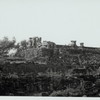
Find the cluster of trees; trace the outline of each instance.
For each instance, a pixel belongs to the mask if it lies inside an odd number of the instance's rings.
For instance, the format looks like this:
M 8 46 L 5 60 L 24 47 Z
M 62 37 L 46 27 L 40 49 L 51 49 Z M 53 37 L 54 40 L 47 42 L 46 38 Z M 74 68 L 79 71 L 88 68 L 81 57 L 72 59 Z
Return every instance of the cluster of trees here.
M 12 40 L 11 40 L 7 37 L 2 37 L 4 38 L 0 40 L 0 55 L 3 56 L 7 55 L 7 54 L 9 51 L 10 50 L 13 48 L 18 49 L 18 50 L 21 49 L 25 49 L 27 46 L 28 42 L 25 40 L 23 40 L 18 43 L 16 43 L 16 38 L 14 36 Z M 21 48 L 20 49 L 20 47 L 21 47 Z
M 16 39 L 14 38 L 11 40 L 10 41 L 8 37 L 4 37 L 1 41 L 0 39 L 0 55 L 6 55 L 10 49 L 14 48 L 15 47 Z

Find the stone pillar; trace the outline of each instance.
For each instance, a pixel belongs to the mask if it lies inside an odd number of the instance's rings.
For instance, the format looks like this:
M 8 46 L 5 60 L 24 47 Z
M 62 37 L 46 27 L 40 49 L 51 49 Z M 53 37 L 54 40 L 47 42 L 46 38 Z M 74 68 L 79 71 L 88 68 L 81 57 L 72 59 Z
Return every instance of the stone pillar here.
M 84 47 L 84 43 L 80 43 L 80 47 Z
M 76 41 L 71 40 L 73 41 L 71 41 L 71 46 L 76 46 Z

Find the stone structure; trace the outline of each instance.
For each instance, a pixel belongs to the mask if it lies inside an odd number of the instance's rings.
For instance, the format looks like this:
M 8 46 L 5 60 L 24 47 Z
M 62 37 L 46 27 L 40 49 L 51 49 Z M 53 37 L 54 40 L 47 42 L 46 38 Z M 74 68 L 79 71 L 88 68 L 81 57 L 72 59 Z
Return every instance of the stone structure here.
M 30 59 L 38 56 L 39 52 L 38 54 L 38 49 L 36 48 L 28 48 L 28 49 L 24 51 L 25 55 L 26 60 L 27 59 Z
M 77 41 L 72 40 L 71 42 L 71 46 L 75 47 L 76 45 L 77 47 L 76 42 Z
M 43 48 L 54 49 L 56 45 L 55 44 L 54 42 L 47 41 L 43 41 L 41 48 Z
M 84 42 L 80 43 L 80 47 L 84 47 L 84 43 L 82 43 Z
M 32 47 L 37 48 L 41 46 L 41 42 L 42 38 L 40 37 L 34 37 L 32 38 L 33 37 L 29 38 L 28 45 L 28 47 Z

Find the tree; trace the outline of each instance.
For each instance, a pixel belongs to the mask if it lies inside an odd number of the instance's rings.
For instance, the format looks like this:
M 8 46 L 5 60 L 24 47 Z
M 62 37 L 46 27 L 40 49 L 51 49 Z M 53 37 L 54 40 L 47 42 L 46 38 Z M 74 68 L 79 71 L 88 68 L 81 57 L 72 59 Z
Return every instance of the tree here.
M 21 42 L 21 46 L 24 50 L 27 46 L 27 41 L 26 40 L 22 40 Z
M 8 37 L 4 37 L 1 41 L 0 39 L 0 55 L 6 55 L 10 49 L 14 48 L 15 44 L 16 41 L 14 40 L 9 40 Z

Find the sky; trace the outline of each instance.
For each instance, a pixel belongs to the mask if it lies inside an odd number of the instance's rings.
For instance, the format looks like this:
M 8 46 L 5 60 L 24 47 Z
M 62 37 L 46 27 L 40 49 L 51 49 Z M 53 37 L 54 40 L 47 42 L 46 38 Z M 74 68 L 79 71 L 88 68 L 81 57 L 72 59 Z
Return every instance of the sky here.
M 28 37 L 33 37 L 37 36 L 42 37 L 42 40 L 46 40 L 55 42 L 57 44 L 69 44 L 71 40 L 75 40 L 77 41 L 77 45 L 79 45 L 80 42 L 84 42 L 84 45 L 87 46 L 100 47 L 100 0 L 0 0 L 0 38 L 1 40 L 4 36 L 8 36 L 11 40 L 13 38 L 11 37 L 16 37 L 17 42 L 18 42 L 25 39 L 27 40 L 30 38 Z

